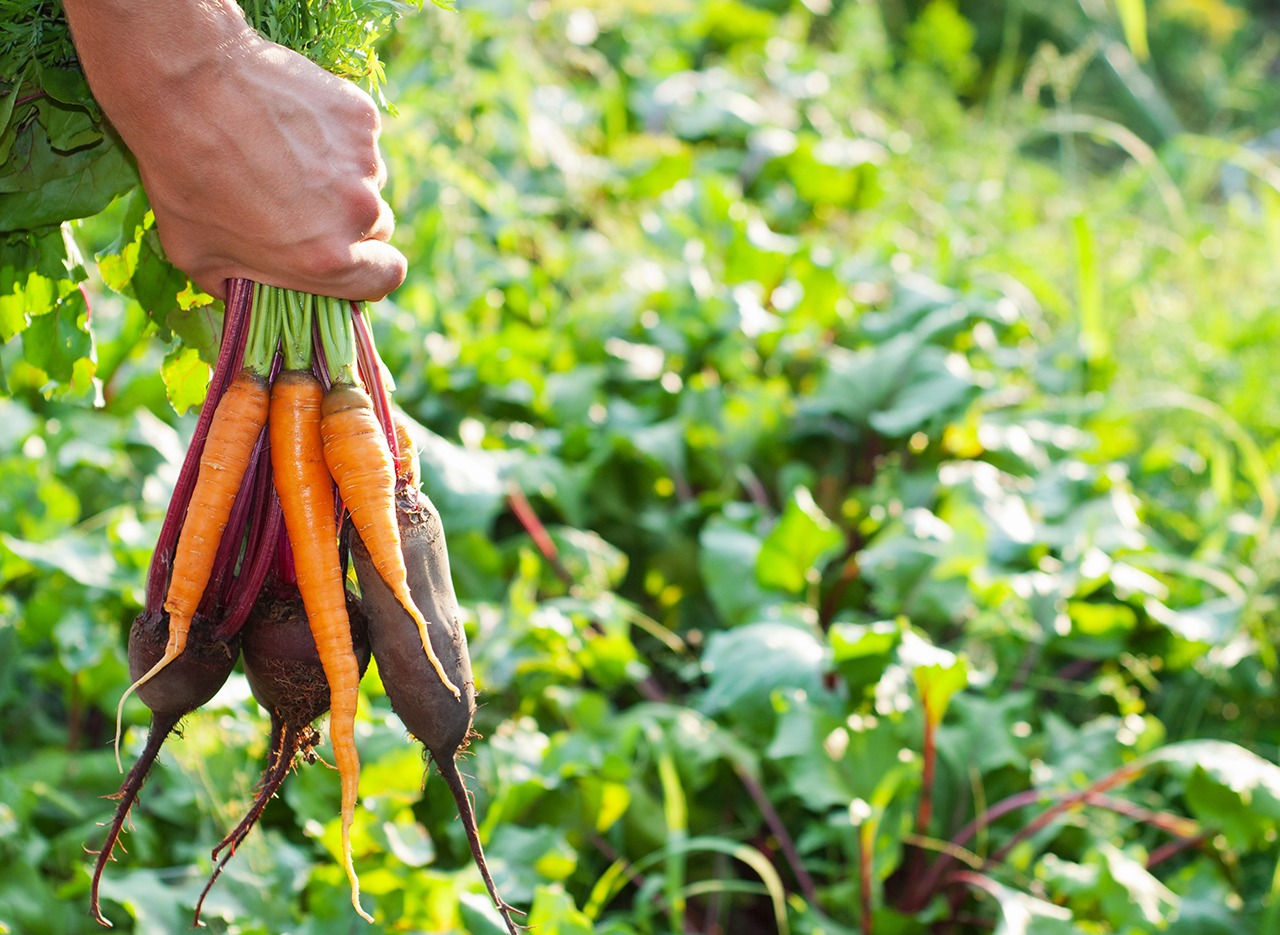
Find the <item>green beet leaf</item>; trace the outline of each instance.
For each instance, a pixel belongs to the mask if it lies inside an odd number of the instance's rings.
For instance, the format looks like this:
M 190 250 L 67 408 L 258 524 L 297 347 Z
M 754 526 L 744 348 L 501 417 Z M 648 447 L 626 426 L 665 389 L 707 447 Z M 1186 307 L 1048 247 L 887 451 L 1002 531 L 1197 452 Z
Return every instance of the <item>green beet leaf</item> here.
M 778 522 L 762 542 L 755 563 L 756 577 L 762 586 L 799 596 L 820 579 L 822 563 L 842 545 L 845 537 L 815 502 L 810 490 L 799 486 L 792 494 Z
M 193 348 L 178 346 L 166 355 L 161 371 L 169 402 L 180 416 L 193 406 L 198 406 L 205 398 L 211 373 L 209 366 L 200 357 L 199 353 Z
M 763 726 L 772 720 L 773 705 L 772 696 L 776 690 L 799 689 L 811 694 L 822 693 L 822 676 L 828 664 L 828 651 L 810 630 L 786 623 L 760 622 L 713 634 L 703 658 L 703 667 L 710 682 L 699 707 L 707 714 L 724 713 L 736 721 Z

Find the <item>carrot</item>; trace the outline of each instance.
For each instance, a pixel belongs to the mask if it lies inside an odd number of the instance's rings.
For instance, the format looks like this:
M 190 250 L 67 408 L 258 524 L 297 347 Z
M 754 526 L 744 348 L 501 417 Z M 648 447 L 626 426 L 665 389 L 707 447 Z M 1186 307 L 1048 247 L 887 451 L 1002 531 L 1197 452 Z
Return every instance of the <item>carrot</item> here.
M 124 705 L 129 696 L 152 679 L 185 650 L 192 620 L 206 589 L 226 526 L 255 446 L 263 430 L 268 414 L 268 374 L 275 343 L 268 312 L 255 300 L 244 366 L 218 401 L 200 459 L 199 469 L 173 558 L 172 573 L 163 609 L 169 614 L 167 642 L 163 654 L 122 696 L 117 709 L 116 756 L 120 766 L 119 746 Z
M 412 487 L 419 487 L 421 473 L 416 448 L 410 434 L 406 416 L 398 410 L 392 410 L 392 420 L 398 444 L 399 454 L 396 460 L 396 473 L 398 481 Z
M 433 647 L 427 631 L 427 623 L 410 594 L 404 557 L 401 551 L 395 501 L 396 468 L 384 428 L 379 423 L 371 396 L 354 382 L 355 341 L 352 323 L 340 300 L 318 299 L 318 320 L 332 382 L 323 399 L 320 428 L 325 462 L 375 569 L 416 624 L 421 645 L 438 678 L 457 699 L 461 697 L 460 689 L 450 680 Z
M 265 584 L 242 631 L 242 663 L 254 698 L 269 713 L 271 728 L 268 763 L 247 816 L 212 850 L 212 859 L 217 862 L 196 904 L 193 924 L 199 927 L 203 903 L 222 871 L 262 815 L 270 799 L 275 796 L 299 755 L 308 763 L 315 759 L 313 748 L 320 738 L 312 723 L 330 709 L 329 688 L 297 589 L 278 579 Z M 352 626 L 352 641 L 361 675 L 368 666 L 370 655 L 366 623 L 360 604 L 349 594 L 346 602 Z
M 310 370 L 311 297 L 286 292 L 289 307 L 284 322 L 285 367 L 272 386 L 268 423 L 274 480 L 294 558 L 297 583 L 330 692 L 330 737 L 340 778 L 342 851 L 354 908 L 365 920 L 374 921 L 359 903 L 359 886 L 352 857 L 350 836 L 358 790 L 360 764 L 354 738 L 354 726 L 360 676 L 351 636 L 343 577 L 338 550 L 332 481 L 325 465 L 320 427 L 323 388 Z

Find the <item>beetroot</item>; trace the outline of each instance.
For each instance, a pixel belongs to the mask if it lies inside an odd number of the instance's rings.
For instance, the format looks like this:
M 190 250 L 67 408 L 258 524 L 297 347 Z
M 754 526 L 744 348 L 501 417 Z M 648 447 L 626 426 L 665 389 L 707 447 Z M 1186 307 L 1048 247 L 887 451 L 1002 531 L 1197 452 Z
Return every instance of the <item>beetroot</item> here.
M 212 639 L 213 622 L 197 614 L 193 621 L 187 646 L 184 652 L 152 679 L 138 688 L 137 694 L 153 713 L 145 747 L 114 797 L 119 803 L 105 841 L 98 854 L 91 885 L 91 915 L 103 925 L 111 928 L 111 924 L 102 914 L 99 902 L 99 885 L 107 861 L 111 860 L 125 820 L 165 740 L 183 717 L 209 701 L 225 683 L 234 667 L 240 651 L 240 640 L 237 635 L 225 641 Z M 135 619 L 130 631 L 128 649 L 130 677 L 135 680 L 150 669 L 163 654 L 168 640 L 168 614 L 145 611 Z
M 512 935 L 519 931 L 510 914 L 515 911 L 500 898 L 483 853 L 470 796 L 457 765 L 457 758 L 471 737 L 475 706 L 474 681 L 464 632 L 453 587 L 443 527 L 433 504 L 415 485 L 401 483 L 397 490 L 397 518 L 410 591 L 415 604 L 427 622 L 430 642 L 447 675 L 462 691 L 458 698 L 442 682 L 427 659 L 416 624 L 382 580 L 358 537 L 352 536 L 352 558 L 360 585 L 372 651 L 393 709 L 411 733 L 424 746 L 454 798 L 475 861 L 493 901 Z

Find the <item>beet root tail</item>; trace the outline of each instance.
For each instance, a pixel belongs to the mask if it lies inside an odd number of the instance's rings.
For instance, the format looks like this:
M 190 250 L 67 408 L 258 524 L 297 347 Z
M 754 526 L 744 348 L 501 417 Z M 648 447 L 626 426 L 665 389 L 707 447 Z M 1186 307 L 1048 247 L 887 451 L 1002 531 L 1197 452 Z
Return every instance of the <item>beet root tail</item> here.
M 130 810 L 137 799 L 143 784 L 163 744 L 181 718 L 181 713 L 153 713 L 145 747 L 127 775 L 119 791 L 114 797 L 118 799 L 118 804 L 105 841 L 98 855 L 92 879 L 90 897 L 90 913 L 97 922 L 106 927 L 113 927 L 101 912 L 99 893 L 101 879 L 107 862 L 113 859 L 113 853 Z
M 505 902 L 500 896 L 487 864 L 480 841 L 476 818 L 469 792 L 454 759 L 446 760 L 432 756 L 438 769 L 453 797 L 466 834 L 473 858 L 485 883 L 492 901 L 502 917 L 510 935 L 517 935 L 525 928 L 516 924 L 511 913 L 524 914 Z
M 290 771 L 295 757 L 305 744 L 307 727 L 299 728 L 289 724 L 273 713 L 269 759 L 253 804 L 244 818 L 212 851 L 211 858 L 217 862 L 195 905 L 193 927 L 201 926 L 201 915 L 204 901 L 227 864 L 261 817 L 268 803 L 275 795 Z

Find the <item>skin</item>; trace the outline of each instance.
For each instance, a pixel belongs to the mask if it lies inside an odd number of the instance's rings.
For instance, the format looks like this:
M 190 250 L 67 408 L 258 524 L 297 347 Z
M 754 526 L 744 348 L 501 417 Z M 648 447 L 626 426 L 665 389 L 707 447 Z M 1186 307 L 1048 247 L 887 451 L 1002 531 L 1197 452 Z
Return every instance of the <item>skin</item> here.
M 261 38 L 246 22 L 234 0 L 63 0 L 82 67 L 102 110 L 135 156 L 168 258 L 208 293 L 223 299 L 229 278 L 243 278 L 304 292 L 357 300 L 379 300 L 403 281 L 407 261 L 389 242 L 395 224 L 391 210 L 380 194 L 386 174 L 378 147 L 380 118 L 373 100 L 357 87 L 324 71 L 296 53 Z

